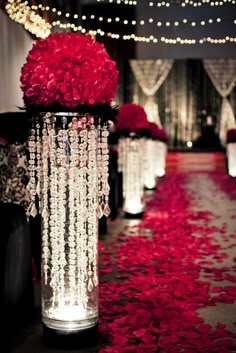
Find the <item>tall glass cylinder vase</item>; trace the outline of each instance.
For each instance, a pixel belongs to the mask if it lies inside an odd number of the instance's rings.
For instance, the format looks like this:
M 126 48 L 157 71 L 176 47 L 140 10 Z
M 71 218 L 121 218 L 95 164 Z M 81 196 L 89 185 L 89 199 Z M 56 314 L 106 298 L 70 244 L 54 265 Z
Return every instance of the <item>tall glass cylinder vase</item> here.
M 156 188 L 156 154 L 157 152 L 155 147 L 156 147 L 155 141 L 149 138 L 146 142 L 145 145 L 145 156 L 144 175 L 144 187 L 149 190 L 152 190 Z
M 123 176 L 122 181 L 124 203 L 123 206 L 123 210 L 125 213 L 126 217 L 140 217 L 144 210 L 143 198 L 144 186 L 143 182 L 144 178 L 143 166 L 144 160 L 144 156 L 143 152 L 145 143 L 145 138 L 137 138 L 134 136 L 132 137 L 124 137 L 119 139 L 118 148 L 118 154 L 120 150 L 121 155 L 119 155 L 119 170 L 122 171 Z
M 41 286 L 42 308 L 42 324 L 49 329 L 69 333 L 73 333 L 88 329 L 97 325 L 98 317 L 98 218 L 109 215 L 108 197 L 109 193 L 108 178 L 108 152 L 107 141 L 108 133 L 107 122 L 101 122 L 100 118 L 74 113 L 46 113 L 34 119 L 29 143 L 30 155 L 30 179 L 29 188 L 31 196 L 31 216 L 37 212 L 36 205 L 41 213 L 42 223 L 42 282 Z
M 157 156 L 156 163 L 156 176 L 158 177 L 162 177 L 165 175 L 166 171 L 166 161 L 167 149 L 167 145 L 165 142 L 157 140 L 156 143 L 156 158 Z
M 226 148 L 227 157 L 228 165 L 228 174 L 233 177 L 236 177 L 236 142 L 232 143 L 227 143 Z

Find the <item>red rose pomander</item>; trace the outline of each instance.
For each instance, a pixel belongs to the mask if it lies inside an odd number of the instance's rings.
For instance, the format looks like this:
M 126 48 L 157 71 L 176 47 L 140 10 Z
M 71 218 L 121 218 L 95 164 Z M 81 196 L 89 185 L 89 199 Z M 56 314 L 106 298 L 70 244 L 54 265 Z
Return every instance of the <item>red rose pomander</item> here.
M 117 120 L 116 125 L 117 131 L 138 132 L 138 131 L 147 130 L 149 129 L 149 123 L 147 119 L 147 115 L 144 109 L 144 108 L 137 104 L 133 103 L 126 103 L 122 105 L 121 105 L 118 111 L 117 117 L 116 118 Z
M 149 122 L 149 129 L 151 137 L 151 138 L 155 139 L 157 138 L 159 133 L 159 129 L 158 125 L 154 122 Z
M 166 143 L 168 138 L 167 133 L 164 129 L 160 128 L 158 128 L 158 136 L 157 134 L 156 139 Z
M 47 107 L 55 103 L 68 108 L 74 108 L 83 104 L 93 105 L 107 103 L 111 104 L 117 86 L 118 78 L 118 72 L 115 62 L 111 60 L 108 54 L 104 49 L 104 45 L 94 41 L 90 35 L 82 35 L 71 32 L 65 33 L 55 33 L 50 35 L 45 39 L 41 39 L 37 40 L 28 54 L 26 61 L 21 70 L 21 88 L 24 94 L 24 100 L 26 105 L 39 106 Z

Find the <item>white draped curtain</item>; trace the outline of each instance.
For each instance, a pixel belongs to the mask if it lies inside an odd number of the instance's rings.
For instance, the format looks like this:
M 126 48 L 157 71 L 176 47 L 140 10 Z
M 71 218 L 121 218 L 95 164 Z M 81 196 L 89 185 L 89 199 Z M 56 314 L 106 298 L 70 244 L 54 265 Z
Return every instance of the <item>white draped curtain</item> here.
M 13 21 L 0 9 L 0 78 L 1 82 L 0 87 L 0 113 L 18 111 L 18 106 L 23 106 L 22 93 L 20 86 L 20 71 L 22 66 L 25 62 L 28 51 L 32 48 L 33 40 L 29 35 L 22 27 L 21 25 L 17 24 Z
M 159 115 L 158 106 L 155 97 L 155 95 L 162 84 L 166 78 L 169 72 L 172 67 L 174 60 L 169 59 L 157 60 L 130 60 L 129 63 L 136 80 L 141 88 L 146 97 L 144 108 L 148 116 L 148 120 L 156 123 L 161 127 L 161 123 Z
M 230 128 L 236 127 L 235 115 L 232 107 L 227 97 L 232 91 L 236 84 L 236 59 L 223 58 L 221 59 L 204 59 L 203 62 L 204 67 L 212 82 L 215 88 L 222 98 L 221 112 L 218 125 L 218 130 L 220 139 L 222 144 L 225 145 L 226 135 L 226 131 Z

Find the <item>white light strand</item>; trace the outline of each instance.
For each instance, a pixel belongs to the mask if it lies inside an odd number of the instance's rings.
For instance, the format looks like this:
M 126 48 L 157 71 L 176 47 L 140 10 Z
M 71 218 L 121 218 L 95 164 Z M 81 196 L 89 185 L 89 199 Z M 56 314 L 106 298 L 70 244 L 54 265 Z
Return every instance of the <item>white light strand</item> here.
M 58 27 L 61 29 L 70 29 L 76 32 L 80 32 L 83 34 L 88 33 L 94 36 L 98 35 L 109 37 L 113 39 L 132 40 L 136 42 L 156 43 L 160 41 L 166 44 L 195 44 L 199 43 L 201 44 L 205 43 L 216 44 L 225 44 L 229 42 L 235 42 L 235 37 L 227 35 L 223 38 L 212 38 L 208 36 L 197 39 L 191 38 L 183 38 L 179 37 L 173 38 L 168 38 L 164 37 L 158 38 L 153 35 L 147 36 L 138 36 L 134 33 L 126 35 L 122 35 L 118 33 L 106 32 L 99 28 L 97 29 L 88 31 L 83 27 L 81 25 L 77 26 L 73 23 L 64 23 L 60 20 L 54 21 L 50 24 L 45 22 L 40 16 L 34 12 L 38 10 L 45 11 L 51 11 L 59 16 L 63 16 L 62 12 L 57 10 L 55 7 L 51 8 L 47 5 L 46 7 L 41 4 L 29 7 L 27 1 L 21 4 L 21 0 L 10 0 L 6 7 L 9 17 L 22 24 L 30 32 L 41 38 L 44 38 L 48 36 L 52 27 Z M 189 23 L 193 28 L 197 25 L 205 26 L 207 24 L 218 23 L 222 22 L 221 18 L 214 19 L 202 20 L 196 23 L 195 21 L 189 21 L 185 18 L 184 20 L 171 22 L 167 21 L 163 24 L 160 20 L 155 24 L 158 26 L 163 26 L 170 27 L 171 25 L 178 26 L 181 24 L 185 24 Z M 145 20 L 140 20 L 139 22 L 140 26 L 145 24 Z M 152 23 L 155 21 L 151 18 L 149 18 L 147 23 Z M 137 24 L 136 20 L 132 20 L 131 22 L 132 26 Z M 73 14 L 74 19 L 79 18 L 79 14 Z M 114 21 L 119 22 L 122 20 L 117 16 Z M 97 20 L 103 22 L 104 18 L 100 16 Z M 64 16 L 68 18 L 71 16 L 68 12 Z M 90 19 L 95 19 L 95 15 L 90 15 Z M 112 18 L 107 18 L 107 22 L 112 22 Z M 124 24 L 129 24 L 128 20 L 123 20 Z M 86 20 L 87 16 L 82 16 L 82 20 Z M 27 22 L 30 17 L 31 23 Z M 234 19 L 234 24 L 236 24 L 236 20 Z M 42 19 L 41 23 L 39 19 Z M 31 16 L 29 17 L 30 12 Z
M 169 0 L 171 1 L 149 1 L 147 5 L 147 6 L 151 7 L 155 6 L 160 7 L 181 6 L 183 7 L 187 6 L 198 7 L 206 5 L 214 7 L 222 6 L 227 5 L 234 5 L 236 2 L 235 0 L 221 0 L 217 1 L 207 0 L 200 0 L 196 1 L 190 0 L 178 1 L 173 1 Z M 100 3 L 104 2 L 112 4 L 113 3 L 120 5 L 131 5 L 135 6 L 139 5 L 138 1 L 120 0 L 98 0 L 96 1 Z
M 102 31 L 100 28 L 96 30 L 89 30 L 87 33 L 96 36 L 96 35 L 105 36 L 109 37 L 113 39 L 117 39 L 121 38 L 123 40 L 132 40 L 136 42 L 157 43 L 161 41 L 162 43 L 169 44 L 192 44 L 190 45 L 197 44 L 202 44 L 206 43 L 211 44 L 223 44 L 236 42 L 236 37 L 226 36 L 223 38 L 219 38 L 203 37 L 196 39 L 176 37 L 177 38 L 168 38 L 164 37 L 158 38 L 152 35 L 148 37 L 142 36 L 138 36 L 134 34 L 125 35 L 121 35 L 117 33 L 107 32 Z M 54 26 L 58 26 L 63 29 L 69 28 L 69 27 L 73 29 L 73 31 L 79 31 L 86 34 L 86 29 L 81 26 L 70 26 L 70 24 L 63 24 L 59 22 L 61 21 L 57 21 L 52 24 Z
M 159 21 L 150 17 L 151 18 L 145 19 L 141 19 L 138 21 L 134 19 L 132 20 L 123 19 L 118 17 L 112 18 L 111 17 L 105 18 L 101 16 L 97 16 L 93 14 L 89 15 L 90 16 L 82 15 L 82 21 L 98 19 L 99 22 L 105 22 L 109 23 L 116 22 L 122 23 L 125 25 L 132 25 L 134 26 L 139 25 L 143 26 L 147 24 L 152 24 L 158 26 L 158 27 L 163 26 L 169 27 L 174 26 L 176 27 L 180 25 L 191 25 L 192 27 L 199 26 L 204 26 L 208 24 L 216 24 L 224 22 L 220 17 L 214 18 L 203 18 L 198 21 L 191 20 L 186 18 L 180 19 L 173 21 L 165 20 L 167 21 Z M 55 8 L 51 8 L 48 6 L 43 6 L 41 4 L 37 5 L 34 5 L 30 8 L 33 10 L 50 11 L 57 14 L 59 16 L 64 16 L 68 18 L 72 17 L 70 13 L 63 14 Z M 67 23 L 60 28 L 72 28 L 75 26 L 74 23 Z M 53 25 L 57 25 L 62 24 L 60 20 L 55 22 L 54 20 Z M 79 14 L 74 14 L 73 16 L 74 20 L 79 18 Z M 236 24 L 236 19 L 232 19 L 233 23 Z
M 151 1 L 148 4 L 148 6 L 153 7 L 153 6 L 162 7 L 169 7 L 175 5 L 183 7 L 189 6 L 196 7 L 194 8 L 206 5 L 213 7 L 215 7 L 227 5 L 233 5 L 235 4 L 235 0 L 226 0 L 218 1 L 204 0 L 196 1 L 190 0 L 186 0 L 181 2 L 161 1 L 158 1 L 154 3 L 155 2 Z
M 122 4 L 127 5 L 131 5 L 135 6 L 137 5 L 137 1 L 133 0 L 135 1 L 129 0 L 107 0 L 109 1 L 105 0 L 97 0 L 97 2 L 101 2 L 102 4 L 102 2 L 111 3 L 115 3 L 119 5 Z
M 177 20 L 171 21 L 157 21 L 156 19 L 150 18 L 149 18 L 145 20 L 142 19 L 138 21 L 134 20 L 132 20 L 122 19 L 118 17 L 112 18 L 111 17 L 105 18 L 101 16 L 100 16 L 96 18 L 101 22 L 106 22 L 110 23 L 119 22 L 124 24 L 125 25 L 134 25 L 132 26 L 140 25 L 142 26 L 148 24 L 152 24 L 158 26 L 158 27 L 163 26 L 169 27 L 174 26 L 176 27 L 180 25 L 191 25 L 192 27 L 199 26 L 204 26 L 210 24 L 218 24 L 223 22 L 221 18 L 219 17 L 212 19 L 214 18 L 202 18 L 201 20 L 197 21 L 190 20 L 185 18 Z M 91 15 L 87 16 L 83 15 L 82 18 L 83 22 L 84 21 L 88 19 L 91 20 L 95 20 L 96 16 L 95 15 Z M 236 20 L 232 19 L 233 23 L 236 24 Z M 57 20 L 53 23 L 58 22 Z
M 50 31 L 52 27 L 50 23 L 48 23 L 29 6 L 27 1 L 21 3 L 21 0 L 10 0 L 5 7 L 7 13 L 11 19 L 18 23 L 22 24 L 25 28 L 25 29 L 39 38 L 46 38 L 50 33 Z

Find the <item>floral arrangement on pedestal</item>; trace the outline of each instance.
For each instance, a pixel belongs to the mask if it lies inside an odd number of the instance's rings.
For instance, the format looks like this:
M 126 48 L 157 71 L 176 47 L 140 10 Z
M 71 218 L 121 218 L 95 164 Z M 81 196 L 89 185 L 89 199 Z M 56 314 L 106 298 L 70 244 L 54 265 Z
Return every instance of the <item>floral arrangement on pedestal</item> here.
M 227 165 L 227 170 L 229 175 L 233 177 L 236 177 L 236 128 L 230 128 L 232 129 L 228 129 L 226 133 L 226 147 Z
M 44 329 L 59 332 L 83 332 L 97 326 L 98 318 L 98 279 L 97 258 L 98 218 L 109 215 L 108 198 L 109 194 L 108 175 L 108 121 L 113 119 L 117 112 L 111 105 L 118 82 L 118 71 L 115 63 L 104 49 L 104 45 L 95 41 L 91 36 L 68 32 L 51 34 L 45 39 L 37 40 L 30 51 L 22 68 L 20 80 L 26 109 L 32 117 L 32 125 L 29 146 L 30 157 L 29 166 L 30 180 L 28 185 L 31 198 L 30 215 L 37 214 L 36 204 L 37 198 L 42 219 L 42 318 Z
M 134 103 L 126 103 L 119 107 L 117 116 L 116 127 L 117 131 L 120 136 L 118 143 L 118 171 L 122 173 L 123 177 L 123 181 L 122 183 L 124 204 L 123 209 L 127 217 L 141 215 L 144 209 L 144 207 L 142 200 L 144 185 L 144 178 L 143 165 L 145 162 L 145 156 L 143 152 L 145 148 L 146 141 L 145 136 L 149 136 L 149 123 L 147 119 L 147 115 L 143 107 Z

